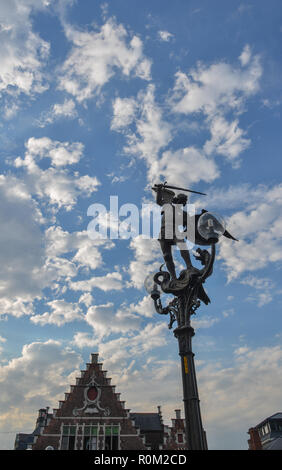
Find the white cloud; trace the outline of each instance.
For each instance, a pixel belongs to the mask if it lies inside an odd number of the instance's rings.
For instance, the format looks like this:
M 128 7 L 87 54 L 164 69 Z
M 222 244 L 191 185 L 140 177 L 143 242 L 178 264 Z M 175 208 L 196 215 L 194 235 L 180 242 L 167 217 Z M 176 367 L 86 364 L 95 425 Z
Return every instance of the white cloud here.
M 177 182 L 178 185 L 184 187 L 200 181 L 213 182 L 220 174 L 219 170 L 213 159 L 206 157 L 202 151 L 194 147 L 188 147 L 173 151 L 165 151 L 150 171 L 151 181 L 155 181 L 160 177 L 173 182 Z
M 160 107 L 155 101 L 155 86 L 150 84 L 145 92 L 139 92 L 136 102 L 136 107 L 138 110 L 135 120 L 135 134 L 128 130 L 127 137 L 128 145 L 124 148 L 125 152 L 131 155 L 134 154 L 144 159 L 150 169 L 155 167 L 159 151 L 167 146 L 172 139 L 172 125 L 163 119 L 162 111 Z
M 0 93 L 7 91 L 14 94 L 23 93 L 29 95 L 35 92 L 39 93 L 47 89 L 42 70 L 49 53 L 49 44 L 36 33 L 32 31 L 32 23 L 30 17 L 33 10 L 44 10 L 48 5 L 44 0 L 10 0 L 1 2 L 0 39 L 1 44 L 0 59 L 1 63 L 0 78 Z
M 255 200 L 245 209 L 234 213 L 228 220 L 228 231 L 241 240 L 230 244 L 230 240 L 221 240 L 220 245 L 219 258 L 221 258 L 227 271 L 229 281 L 236 278 L 244 272 L 256 271 L 263 268 L 271 263 L 279 263 L 282 259 L 281 241 L 282 235 L 282 222 L 281 217 L 282 195 L 282 185 L 277 185 L 270 189 L 266 189 L 263 196 L 259 191 L 261 198 L 256 204 Z
M 90 240 L 87 231 L 75 232 L 70 233 L 64 230 L 59 226 L 50 226 L 45 233 L 45 238 L 46 260 L 43 268 L 40 274 L 44 282 L 44 286 L 48 286 L 62 294 L 67 287 L 74 290 L 84 290 L 87 292 L 79 298 L 79 303 L 91 304 L 92 298 L 88 291 L 97 286 L 103 290 L 104 277 L 100 277 L 82 281 L 72 281 L 73 277 L 77 276 L 80 270 L 85 274 L 104 265 L 102 257 L 101 250 L 107 250 L 113 248 L 114 244 L 109 240 Z M 114 272 L 112 279 L 110 275 L 105 279 L 105 285 L 107 289 L 114 288 L 121 289 L 121 281 L 118 273 L 116 277 Z M 63 286 L 58 283 L 63 282 Z
M 234 350 L 234 360 L 227 368 L 219 363 L 210 363 L 206 365 L 197 372 L 199 390 L 204 426 L 207 432 L 207 440 L 216 445 L 216 449 L 220 449 L 220 442 L 224 442 L 225 448 L 234 448 L 234 439 L 235 435 L 241 434 L 241 448 L 247 448 L 247 432 L 249 428 L 254 426 L 267 416 L 280 409 L 281 401 L 280 392 L 282 381 L 280 372 L 282 357 L 282 350 L 280 346 L 258 348 L 253 350 L 246 346 Z
M 46 231 L 46 252 L 49 257 L 55 257 L 66 254 L 72 254 L 72 261 L 79 266 L 95 270 L 96 268 L 101 266 L 103 263 L 101 254 L 99 250 L 100 248 L 109 249 L 114 246 L 113 242 L 109 240 L 96 240 L 94 241 L 89 238 L 87 231 L 75 232 L 70 233 L 64 230 L 59 226 L 50 226 Z
M 254 288 L 256 291 L 254 295 L 250 294 L 247 298 L 248 301 L 257 302 L 258 307 L 261 307 L 271 302 L 276 293 L 275 287 L 275 283 L 271 279 L 267 278 L 261 278 L 254 276 L 249 276 L 241 280 L 241 283 L 249 286 Z
M 130 37 L 123 25 L 116 23 L 114 19 L 110 19 L 97 31 L 79 31 L 74 29 L 69 25 L 65 25 L 65 31 L 67 38 L 72 42 L 73 47 L 69 56 L 63 65 L 60 80 L 59 87 L 71 94 L 80 102 L 90 98 L 99 92 L 103 86 L 107 83 L 117 70 L 121 71 L 124 77 L 136 76 L 146 80 L 150 79 L 150 62 L 143 54 L 143 47 L 142 42 L 138 36 Z
M 207 141 L 204 146 L 204 150 L 207 155 L 210 155 L 215 152 L 218 154 L 225 156 L 228 160 L 232 161 L 238 157 L 242 152 L 248 148 L 251 142 L 250 139 L 247 139 L 243 136 L 247 133 L 239 128 L 237 119 L 231 122 L 226 121 L 226 119 L 221 116 L 217 116 L 212 120 L 210 125 L 211 139 Z
M 50 110 L 46 112 L 43 112 L 37 122 L 39 127 L 44 127 L 49 124 L 51 124 L 61 118 L 73 119 L 73 118 L 77 117 L 77 113 L 75 103 L 72 99 L 65 99 L 64 103 L 56 103 L 52 106 Z
M 0 216 L 1 226 L 0 241 L 2 249 L 0 256 L 0 261 L 2 267 L 0 277 L 0 300 L 2 309 L 2 313 L 11 313 L 19 316 L 23 313 L 30 313 L 30 300 L 40 294 L 41 284 L 37 274 L 41 270 L 44 263 L 44 249 L 42 245 L 42 239 L 40 227 L 41 214 L 36 204 L 29 195 L 27 189 L 24 184 L 12 176 L 8 176 L 0 175 Z
M 113 118 L 111 124 L 111 129 L 119 131 L 128 126 L 132 123 L 135 116 L 137 105 L 136 101 L 132 98 L 122 98 L 117 97 L 113 103 Z
M 248 277 L 241 280 L 241 283 L 255 288 L 255 289 L 262 290 L 269 290 L 273 288 L 274 286 L 274 284 L 272 280 L 268 278 L 259 278 L 255 276 L 248 276 Z
M 26 143 L 26 154 L 24 159 L 16 158 L 16 166 L 26 166 L 31 168 L 34 163 L 34 160 L 39 160 L 43 158 L 50 158 L 53 166 L 58 167 L 74 164 L 79 162 L 83 155 L 84 145 L 80 142 L 74 142 L 74 143 L 54 141 L 47 137 L 38 138 L 30 137 Z
M 87 312 L 85 319 L 90 326 L 92 326 L 96 334 L 100 337 L 108 336 L 112 333 L 125 333 L 136 330 L 140 327 L 140 317 L 137 316 L 128 311 L 124 311 L 124 309 L 121 309 L 115 312 L 115 308 L 113 302 L 108 302 L 107 304 L 95 305 L 90 307 Z
M 24 315 L 33 315 L 33 305 L 32 301 L 28 301 L 24 300 L 17 295 L 13 296 L 6 296 L 2 292 L 3 297 L 0 300 L 0 315 L 7 315 L 5 314 L 11 315 L 15 317 L 20 317 Z M 28 289 L 23 294 L 23 299 L 30 298 L 32 299 L 32 295 Z
M 173 34 L 167 31 L 163 30 L 162 31 L 158 31 L 158 35 L 161 41 L 168 42 L 173 38 Z
M 44 234 L 41 228 L 41 224 L 44 220 L 35 201 L 30 197 L 29 190 L 23 182 L 12 176 L 0 175 L 0 215 L 1 225 L 0 244 L 5 249 L 1 250 L 0 301 L 1 314 L 10 314 L 14 316 L 30 315 L 34 314 L 33 302 L 35 298 L 42 297 L 43 288 L 49 287 L 53 290 L 60 288 L 59 282 L 63 279 L 65 283 L 77 274 L 80 268 L 95 269 L 103 263 L 99 248 L 107 249 L 113 246 L 112 242 L 95 241 L 90 240 L 86 231 L 70 233 L 64 231 L 59 227 L 49 227 Z M 57 311 L 52 314 L 52 318 L 56 317 Z M 70 260 L 61 256 L 69 255 Z
M 242 66 L 246 66 L 250 61 L 252 55 L 251 53 L 251 49 L 249 45 L 247 44 L 244 48 L 239 58 L 239 59 L 241 62 Z
M 97 338 L 95 339 L 92 334 L 91 336 L 89 333 L 83 332 L 80 332 L 76 333 L 73 340 L 73 344 L 79 348 L 81 349 L 85 348 L 89 348 L 98 347 L 99 341 Z
M 0 424 L 0 428 L 2 432 L 13 430 L 33 432 L 37 415 L 37 410 L 43 406 L 58 407 L 58 400 L 64 399 L 64 392 L 68 392 L 70 384 L 75 383 L 75 378 L 81 362 L 81 357 L 69 348 L 63 348 L 59 341 L 49 340 L 45 342 L 35 342 L 25 345 L 20 356 L 12 359 L 6 365 L 0 366 L 0 380 L 1 386 L 0 409 L 1 417 Z M 9 434 L 5 449 L 12 449 L 14 445 L 15 434 Z
M 248 184 L 241 184 L 239 185 L 233 185 L 226 187 L 210 187 L 207 195 L 205 198 L 205 205 L 211 209 L 223 210 L 225 211 L 229 209 L 233 210 L 238 208 L 255 207 L 264 201 L 266 192 L 268 192 L 268 188 L 264 185 L 259 185 L 255 187 L 252 187 Z M 195 201 L 196 207 L 202 205 L 202 199 Z
M 136 99 L 132 98 L 116 98 L 113 104 L 113 116 L 111 129 L 124 133 L 127 143 L 123 149 L 126 154 L 144 159 L 148 169 L 147 176 L 150 184 L 160 177 L 165 179 L 174 180 L 183 185 L 200 181 L 211 182 L 219 176 L 220 172 L 212 155 L 221 155 L 231 162 L 234 168 L 238 167 L 240 163 L 239 157 L 251 144 L 251 140 L 247 138 L 245 131 L 239 127 L 238 114 L 243 112 L 247 98 L 259 91 L 259 80 L 262 74 L 259 55 L 252 55 L 247 46 L 243 51 L 244 55 L 244 66 L 233 66 L 223 61 L 207 66 L 200 64 L 188 74 L 177 72 L 175 86 L 170 98 L 166 102 L 172 113 L 191 114 L 196 113 L 204 118 L 204 127 L 209 129 L 211 136 L 200 149 L 190 145 L 176 150 L 166 149 L 173 139 L 177 131 L 173 122 L 165 119 L 163 109 L 155 100 L 155 86 L 151 83 L 144 92 L 139 92 Z M 249 59 L 245 57 L 249 51 Z
M 130 276 L 133 286 L 139 289 L 144 288 L 144 281 L 146 276 L 150 273 L 158 270 L 160 266 L 163 262 L 161 259 L 161 254 L 159 242 L 155 239 L 144 239 L 141 235 L 132 239 L 130 243 L 130 247 L 134 252 L 134 260 L 130 262 L 128 272 Z
M 67 210 L 70 210 L 76 202 L 78 197 L 85 194 L 89 195 L 97 190 L 100 183 L 95 176 L 91 177 L 88 175 L 81 176 L 76 172 L 72 172 L 68 169 L 62 167 L 78 163 L 82 157 L 84 147 L 82 143 L 78 142 L 71 143 L 54 141 L 47 137 L 37 138 L 32 137 L 27 141 L 26 146 L 27 150 L 24 158 L 17 157 L 14 162 L 15 167 L 24 169 L 25 173 L 22 177 L 29 189 L 30 193 L 40 198 L 47 198 L 54 208 L 59 208 L 63 207 Z M 37 162 L 43 158 L 49 158 L 51 163 L 49 167 L 45 169 L 41 169 Z
M 136 313 L 135 312 L 141 316 L 151 318 L 155 316 L 156 314 L 155 307 L 154 309 L 154 304 L 150 295 L 147 295 L 141 299 L 137 304 L 130 304 L 129 308 L 132 312 Z
M 112 273 L 108 273 L 104 276 L 94 276 L 88 279 L 84 280 L 76 281 L 71 281 L 68 286 L 73 290 L 78 291 L 76 290 L 85 291 L 92 291 L 92 289 L 97 288 L 102 290 L 106 292 L 114 290 L 121 290 L 125 287 L 125 283 L 123 282 L 122 275 L 118 272 L 114 272 Z
M 162 110 L 155 100 L 155 88 L 151 83 L 145 92 L 140 92 L 135 101 L 133 98 L 123 99 L 117 98 L 114 103 L 114 114 L 112 122 L 112 129 L 125 133 L 127 144 L 124 148 L 125 153 L 131 156 L 134 155 L 145 160 L 148 170 L 147 176 L 150 184 L 161 178 L 177 181 L 178 185 L 187 185 L 201 180 L 210 182 L 217 178 L 220 173 L 214 160 L 210 155 L 216 146 L 218 153 L 227 153 L 229 158 L 234 158 L 243 148 L 247 141 L 242 138 L 242 131 L 233 125 L 229 126 L 229 135 L 226 131 L 226 125 L 223 134 L 219 136 L 222 126 L 215 125 L 212 139 L 203 150 L 192 146 L 181 148 L 177 150 L 164 150 L 172 141 L 175 131 L 173 124 L 164 119 Z
M 198 317 L 192 318 L 192 326 L 196 328 L 197 329 L 205 328 L 209 328 L 213 326 L 214 324 L 219 322 L 220 321 L 219 318 L 208 316 L 204 316 L 206 317 L 196 318 Z
M 247 149 L 251 143 L 250 139 L 246 138 L 246 132 L 239 127 L 238 115 L 244 111 L 246 100 L 259 91 L 259 81 L 262 75 L 262 67 L 260 63 L 260 56 L 251 54 L 250 46 L 246 45 L 239 59 L 241 66 L 229 64 L 223 61 L 209 65 L 198 63 L 196 67 L 187 74 L 181 71 L 177 72 L 175 84 L 170 101 L 173 111 L 177 113 L 192 114 L 203 116 L 205 123 L 211 134 L 211 138 L 207 140 L 203 148 L 207 156 L 215 153 L 225 156 L 235 167 L 239 167 L 239 161 L 235 161 L 243 151 Z M 226 114 L 229 116 L 227 121 Z
M 58 326 L 62 326 L 66 323 L 72 322 L 76 320 L 83 320 L 84 316 L 82 311 L 78 305 L 73 303 L 67 302 L 64 300 L 54 300 L 46 303 L 51 308 L 51 312 L 46 312 L 42 314 L 38 315 L 34 315 L 31 317 L 31 321 L 36 324 L 39 324 L 43 326 L 47 324 L 54 324 Z
M 89 293 L 84 293 L 84 295 L 83 293 L 79 299 L 78 303 L 82 303 L 88 307 L 90 307 L 90 306 L 93 302 L 93 298 L 91 294 Z
M 181 374 L 178 361 L 167 357 L 162 360 L 158 359 L 154 354 L 157 349 L 167 344 L 167 339 L 166 335 L 167 327 L 163 322 L 153 325 L 149 324 L 141 333 L 131 338 L 120 338 L 101 345 L 99 351 L 104 363 L 105 368 L 111 372 L 112 382 L 117 385 L 118 390 L 126 401 L 126 407 L 138 412 L 157 412 L 157 405 L 161 405 L 165 422 L 169 420 L 175 415 L 174 409 L 182 407 L 182 397 Z
M 4 348 L 2 347 L 1 342 L 2 344 L 5 343 L 7 341 L 6 338 L 5 338 L 1 336 L 0 337 L 0 354 L 2 354 Z
M 259 56 L 255 55 L 249 58 L 248 67 L 236 67 L 222 61 L 208 66 L 199 63 L 196 69 L 190 71 L 189 75 L 182 72 L 177 72 L 176 79 L 172 101 L 174 105 L 174 111 L 187 114 L 198 112 L 202 112 L 207 116 L 211 116 L 219 112 L 224 112 L 230 110 L 242 111 L 242 107 L 245 99 L 258 91 L 259 87 L 259 80 L 262 74 L 262 69 Z
M 87 231 L 69 233 L 58 226 L 51 226 L 44 232 L 41 224 L 46 222 L 41 213 L 36 202 L 32 198 L 29 192 L 30 188 L 25 183 L 10 175 L 6 176 L 0 174 L 0 215 L 1 225 L 0 244 L 5 249 L 1 250 L 0 301 L 1 314 L 10 314 L 14 316 L 30 315 L 34 313 L 33 302 L 35 298 L 42 297 L 43 291 L 46 287 L 63 292 L 69 280 L 76 276 L 80 269 L 89 270 L 94 270 L 98 267 L 104 265 L 100 250 L 113 248 L 113 241 L 90 240 Z M 113 282 L 119 283 L 120 279 L 114 278 Z M 54 311 L 50 318 L 56 318 Z M 64 281 L 65 286 L 60 285 L 60 281 Z

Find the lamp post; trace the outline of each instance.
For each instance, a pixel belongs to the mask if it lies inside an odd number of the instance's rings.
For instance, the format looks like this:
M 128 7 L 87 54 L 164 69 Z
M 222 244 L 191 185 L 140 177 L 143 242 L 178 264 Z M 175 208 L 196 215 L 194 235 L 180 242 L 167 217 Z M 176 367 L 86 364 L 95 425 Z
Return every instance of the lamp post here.
M 178 279 L 171 280 L 169 274 L 160 267 L 160 271 L 147 276 L 144 283 L 146 289 L 153 299 L 156 312 L 162 315 L 170 314 L 169 330 L 176 321 L 178 325 L 173 331 L 178 342 L 181 365 L 185 421 L 186 441 L 189 450 L 207 450 L 207 442 L 202 423 L 194 360 L 194 354 L 192 350 L 192 338 L 195 333 L 191 323 L 191 315 L 195 314 L 200 305 L 201 301 L 208 305 L 210 300 L 203 288 L 203 283 L 212 273 L 215 256 L 215 246 L 219 238 L 225 231 L 223 219 L 208 212 L 206 212 L 198 219 L 197 230 L 200 235 L 211 248 L 211 252 L 198 248 L 195 257 L 204 266 L 200 270 L 192 266 L 182 271 Z M 164 308 L 160 298 L 162 293 L 173 294 L 173 298 Z

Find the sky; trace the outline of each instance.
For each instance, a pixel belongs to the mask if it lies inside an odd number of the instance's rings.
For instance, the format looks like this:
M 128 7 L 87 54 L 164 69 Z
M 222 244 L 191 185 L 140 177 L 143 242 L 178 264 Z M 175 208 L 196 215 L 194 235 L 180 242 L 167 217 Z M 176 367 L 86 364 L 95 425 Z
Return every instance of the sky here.
M 248 429 L 282 409 L 281 391 L 282 333 L 281 303 L 282 217 L 281 149 L 282 64 L 281 60 L 282 10 L 280 1 L 166 0 L 119 0 L 104 2 L 85 0 L 0 0 L 0 158 L 0 262 L 0 449 L 13 449 L 16 432 L 33 432 L 38 409 L 44 407 L 56 408 L 92 353 L 97 353 L 126 405 L 132 411 L 154 412 L 161 405 L 165 424 L 169 424 L 175 409 L 183 409 L 181 376 L 177 342 L 166 317 L 157 315 L 143 285 L 146 274 L 157 271 L 163 261 L 157 240 L 138 233 L 123 237 L 94 239 L 89 236 L 89 224 L 93 219 L 92 204 L 100 204 L 107 209 L 99 225 L 115 228 L 110 202 L 113 195 L 124 208 L 119 222 L 126 221 L 126 209 L 154 203 L 152 185 L 166 180 L 171 184 L 207 193 L 207 196 L 190 196 L 189 201 L 198 210 L 207 209 L 224 217 L 228 229 L 239 241 L 219 240 L 213 275 L 204 284 L 212 303 L 208 306 L 201 305 L 192 321 L 195 332 L 193 343 L 202 416 L 209 449 L 247 449 Z M 181 260 L 177 250 L 174 254 L 179 274 Z

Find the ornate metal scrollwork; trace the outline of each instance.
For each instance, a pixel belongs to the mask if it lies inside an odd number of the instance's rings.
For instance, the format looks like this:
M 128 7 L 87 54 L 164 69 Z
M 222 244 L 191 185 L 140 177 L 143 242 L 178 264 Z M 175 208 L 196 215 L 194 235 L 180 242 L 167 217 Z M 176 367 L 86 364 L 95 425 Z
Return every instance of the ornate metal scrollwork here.
M 186 326 L 190 326 L 190 316 L 196 313 L 202 301 L 207 305 L 210 300 L 203 287 L 203 283 L 212 273 L 213 265 L 215 257 L 215 246 L 212 244 L 211 252 L 197 248 L 197 254 L 193 256 L 204 266 L 200 270 L 192 266 L 180 272 L 179 279 L 172 279 L 169 273 L 162 270 L 163 264 L 160 269 L 154 276 L 154 280 L 161 288 L 164 293 L 174 295 L 173 300 L 164 308 L 160 299 L 154 300 L 156 312 L 160 314 L 170 314 L 170 320 L 168 327 L 171 329 L 176 320 L 178 327 Z

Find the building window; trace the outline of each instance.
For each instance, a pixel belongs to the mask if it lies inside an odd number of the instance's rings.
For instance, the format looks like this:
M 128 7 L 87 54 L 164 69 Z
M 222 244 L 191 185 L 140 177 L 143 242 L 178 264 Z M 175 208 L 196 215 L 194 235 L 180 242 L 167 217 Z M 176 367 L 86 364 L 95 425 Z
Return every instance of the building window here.
M 276 425 L 277 427 L 276 426 L 277 431 L 282 431 L 282 421 L 278 421 Z
M 104 449 L 107 450 L 118 450 L 119 448 L 119 426 L 105 426 L 105 444 Z
M 86 425 L 88 426 L 84 426 L 83 439 L 83 450 L 97 450 L 97 445 L 98 427 L 96 426 L 90 426 Z
M 76 426 L 64 425 L 63 424 L 62 433 L 61 446 L 61 450 L 74 450 L 75 448 L 76 428 Z
M 180 433 L 178 434 L 177 435 L 177 439 L 178 443 L 183 443 L 184 442 L 183 439 L 183 435 L 184 434 Z

